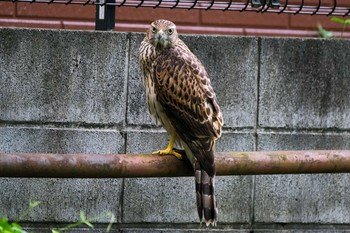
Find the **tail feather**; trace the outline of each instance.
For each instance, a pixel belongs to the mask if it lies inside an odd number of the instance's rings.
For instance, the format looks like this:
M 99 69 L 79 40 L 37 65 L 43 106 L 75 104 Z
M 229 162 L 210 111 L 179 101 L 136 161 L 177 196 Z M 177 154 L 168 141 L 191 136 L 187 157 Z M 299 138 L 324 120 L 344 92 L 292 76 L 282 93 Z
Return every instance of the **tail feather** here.
M 202 223 L 203 215 L 207 226 L 211 225 L 216 227 L 217 220 L 217 216 L 218 212 L 214 190 L 214 176 L 209 176 L 206 171 L 202 169 L 198 161 L 196 161 L 194 167 L 195 171 L 196 193 L 197 209 L 200 220 Z

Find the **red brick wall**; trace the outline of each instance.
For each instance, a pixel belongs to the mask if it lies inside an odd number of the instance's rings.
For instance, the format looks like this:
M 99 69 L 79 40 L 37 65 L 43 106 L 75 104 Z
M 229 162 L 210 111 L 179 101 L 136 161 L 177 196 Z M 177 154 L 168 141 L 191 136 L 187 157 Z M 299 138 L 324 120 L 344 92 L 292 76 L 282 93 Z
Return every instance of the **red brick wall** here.
M 234 35 L 246 35 L 283 36 L 317 36 L 316 24 L 319 23 L 328 30 L 336 31 L 338 36 L 342 28 L 340 24 L 330 21 L 331 17 L 323 16 L 295 15 L 289 14 L 259 13 L 252 12 L 220 11 L 216 11 L 165 9 L 119 7 L 116 11 L 116 30 L 121 31 L 144 31 L 151 21 L 160 18 L 170 19 L 176 23 L 181 33 L 223 34 Z M 94 29 L 95 6 L 45 4 L 33 3 L 35 4 L 25 3 L 0 2 L 0 26 L 31 27 L 68 29 Z M 350 0 L 338 0 L 337 3 L 346 6 L 350 7 Z M 319 0 L 305 0 L 305 3 L 313 3 L 317 4 Z M 333 0 L 322 0 L 322 4 L 331 4 Z M 289 0 L 290 3 L 300 4 L 300 0 Z M 344 36 L 350 37 L 350 26 Z

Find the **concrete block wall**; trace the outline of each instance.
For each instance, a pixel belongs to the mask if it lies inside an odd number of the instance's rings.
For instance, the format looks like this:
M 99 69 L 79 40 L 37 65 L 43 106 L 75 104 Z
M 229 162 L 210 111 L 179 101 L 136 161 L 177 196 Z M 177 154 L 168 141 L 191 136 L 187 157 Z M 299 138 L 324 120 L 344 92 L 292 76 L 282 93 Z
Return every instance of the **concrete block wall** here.
M 167 137 L 164 130 L 153 123 L 146 110 L 136 54 L 144 34 L 128 33 L 0 28 L 0 148 L 1 152 L 129 154 L 136 153 L 149 153 L 166 145 Z M 117 222 L 112 229 L 116 232 L 199 232 L 203 231 L 226 232 L 344 232 L 350 229 L 350 217 L 349 174 L 303 174 L 299 175 L 278 175 L 217 177 L 216 182 L 219 207 L 219 223 L 217 229 L 209 229 L 199 225 L 195 207 L 194 179 L 190 177 L 181 178 L 93 179 L 56 179 L 0 178 L 0 216 L 6 215 L 11 219 L 16 219 L 26 207 L 30 199 L 43 202 L 24 219 L 24 225 L 34 232 L 49 232 L 49 228 L 79 220 L 79 211 L 84 210 L 88 216 L 94 216 L 110 211 L 116 215 Z M 224 114 L 225 123 L 223 135 L 217 146 L 218 151 L 292 150 L 315 149 L 350 149 L 350 70 L 347 64 L 350 57 L 350 41 L 344 40 L 210 36 L 188 36 L 182 37 L 207 68 Z M 83 227 L 71 232 L 103 232 L 109 219 L 100 219 L 93 231 Z

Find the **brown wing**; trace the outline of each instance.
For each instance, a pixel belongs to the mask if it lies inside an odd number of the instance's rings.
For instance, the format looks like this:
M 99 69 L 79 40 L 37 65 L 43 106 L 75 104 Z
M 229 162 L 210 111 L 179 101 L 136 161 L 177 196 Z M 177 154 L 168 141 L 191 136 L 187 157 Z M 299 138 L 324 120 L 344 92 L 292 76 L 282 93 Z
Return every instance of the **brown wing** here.
M 154 73 L 155 88 L 157 99 L 161 104 L 167 116 L 175 129 L 177 134 L 190 148 L 199 161 L 204 170 L 211 176 L 215 174 L 213 147 L 217 138 L 221 136 L 222 117 L 220 109 L 217 103 L 216 97 L 207 74 L 201 62 L 185 47 L 178 46 L 164 51 L 156 58 Z

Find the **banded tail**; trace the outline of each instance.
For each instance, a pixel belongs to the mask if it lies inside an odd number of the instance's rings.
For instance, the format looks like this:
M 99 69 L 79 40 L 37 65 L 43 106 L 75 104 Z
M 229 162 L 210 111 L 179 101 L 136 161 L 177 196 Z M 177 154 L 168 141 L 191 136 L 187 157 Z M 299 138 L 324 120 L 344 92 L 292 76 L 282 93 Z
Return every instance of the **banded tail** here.
M 207 172 L 202 169 L 198 161 L 196 161 L 194 165 L 195 175 L 195 179 L 197 210 L 201 223 L 204 215 L 204 219 L 206 223 L 206 226 L 213 225 L 211 226 L 216 226 L 217 222 L 218 209 L 214 192 L 214 176 L 209 176 Z

